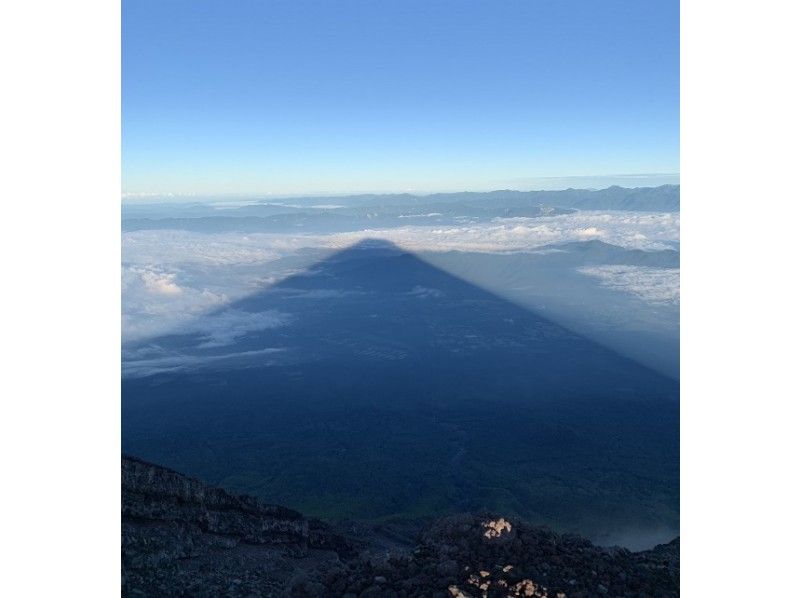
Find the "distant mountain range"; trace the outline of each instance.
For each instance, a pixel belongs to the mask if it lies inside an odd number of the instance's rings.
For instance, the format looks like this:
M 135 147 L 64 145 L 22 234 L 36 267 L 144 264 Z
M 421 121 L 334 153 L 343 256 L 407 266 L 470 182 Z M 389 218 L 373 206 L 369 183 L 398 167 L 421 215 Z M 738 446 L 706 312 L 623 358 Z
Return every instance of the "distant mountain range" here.
M 568 213 L 574 210 L 610 210 L 676 212 L 680 210 L 680 186 L 664 185 L 659 187 L 627 188 L 615 186 L 600 190 L 570 189 L 559 191 L 511 191 L 443 193 L 428 195 L 394 194 L 293 198 L 285 199 L 255 198 L 242 204 L 221 202 L 146 205 L 128 204 L 123 206 L 123 230 L 161 229 L 165 228 L 191 230 L 204 232 L 234 230 L 249 232 L 295 231 L 304 228 L 330 232 L 369 227 L 435 223 L 440 224 L 457 223 L 461 217 L 481 221 L 501 217 L 533 217 Z
M 521 207 L 540 205 L 563 208 L 590 209 L 664 211 L 680 211 L 680 185 L 663 185 L 656 187 L 646 187 L 628 188 L 613 186 L 601 190 L 587 189 L 568 189 L 556 191 L 527 191 L 501 190 L 486 192 L 468 192 L 440 193 L 428 195 L 396 194 L 373 194 L 323 198 L 319 197 L 292 199 L 291 203 L 323 204 L 328 203 L 352 206 L 375 206 L 441 203 L 447 204 L 454 203 L 469 205 L 497 205 Z

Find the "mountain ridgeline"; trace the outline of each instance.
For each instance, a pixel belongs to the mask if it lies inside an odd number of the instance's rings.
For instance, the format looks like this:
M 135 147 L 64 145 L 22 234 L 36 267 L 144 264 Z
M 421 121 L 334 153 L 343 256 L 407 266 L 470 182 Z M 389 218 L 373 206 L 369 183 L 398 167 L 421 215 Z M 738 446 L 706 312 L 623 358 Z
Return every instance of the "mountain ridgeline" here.
M 379 227 L 398 227 L 413 224 L 457 224 L 467 217 L 477 222 L 500 218 L 551 216 L 570 213 L 576 210 L 613 210 L 659 212 L 678 212 L 680 208 L 680 186 L 664 185 L 659 187 L 628 188 L 612 187 L 600 190 L 570 189 L 559 191 L 511 191 L 444 193 L 427 195 L 393 194 L 287 198 L 252 198 L 240 205 L 235 202 L 166 204 L 127 204 L 123 206 L 122 230 L 177 229 L 204 232 L 282 232 L 309 229 L 318 232 L 337 232 Z

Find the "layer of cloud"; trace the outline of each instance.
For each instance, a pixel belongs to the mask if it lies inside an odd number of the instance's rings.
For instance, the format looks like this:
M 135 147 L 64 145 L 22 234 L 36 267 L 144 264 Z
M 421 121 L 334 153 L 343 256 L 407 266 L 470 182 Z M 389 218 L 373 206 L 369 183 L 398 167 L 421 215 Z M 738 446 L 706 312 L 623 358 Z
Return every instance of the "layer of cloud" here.
M 221 347 L 232 344 L 248 334 L 287 325 L 292 321 L 292 315 L 274 310 L 270 310 L 259 312 L 249 312 L 233 309 L 228 309 L 195 319 L 180 327 L 177 331 L 184 334 L 196 334 L 200 336 L 201 342 L 197 345 L 200 349 Z
M 179 321 L 166 317 L 159 320 L 158 325 L 163 327 L 167 321 L 172 325 L 169 332 L 176 335 L 189 335 L 187 343 L 165 342 L 159 341 L 136 345 L 125 345 L 123 352 L 123 376 L 133 377 L 205 367 L 223 362 L 226 367 L 235 367 L 234 361 L 238 357 L 249 357 L 276 353 L 284 350 L 279 348 L 269 348 L 239 351 L 232 349 L 225 351 L 225 347 L 235 347 L 239 340 L 250 334 L 287 325 L 293 320 L 291 315 L 274 310 L 251 312 L 235 309 L 225 309 Z
M 145 287 L 149 292 L 162 295 L 178 295 L 182 293 L 182 288 L 175 283 L 175 274 L 167 273 L 162 273 L 151 270 L 144 269 L 140 271 L 141 278 Z
M 256 263 L 277 259 L 309 244 L 291 235 L 281 235 L 263 234 L 252 235 L 233 233 L 208 234 L 177 230 L 145 230 L 122 233 L 122 248 L 123 262 L 133 265 L 142 265 L 166 267 L 173 264 L 183 264 L 224 265 Z
M 330 247 L 345 247 L 364 238 L 382 238 L 411 251 L 463 251 L 493 253 L 532 251 L 545 245 L 596 239 L 622 247 L 651 250 L 674 248 L 679 240 L 680 221 L 678 213 L 608 212 L 585 211 L 570 214 L 532 218 L 498 218 L 486 223 L 473 223 L 451 226 L 411 226 L 333 234 L 316 240 Z
M 678 269 L 617 265 L 604 265 L 599 266 L 579 268 L 578 271 L 588 276 L 596 278 L 604 286 L 620 291 L 633 294 L 650 303 L 678 305 L 680 292 L 680 278 Z
M 216 364 L 223 365 L 227 368 L 235 367 L 237 360 L 259 356 L 272 356 L 286 350 L 282 348 L 265 348 L 257 350 L 219 354 L 199 355 L 190 355 L 174 353 L 165 355 L 145 358 L 138 358 L 134 356 L 128 356 L 123 361 L 122 373 L 124 377 L 140 377 L 163 373 L 191 370 Z
M 422 214 L 409 214 L 399 215 L 398 218 L 426 218 L 433 217 L 442 216 L 443 214 L 439 212 L 432 212 L 434 213 Z
M 326 252 L 342 249 L 368 238 L 386 239 L 409 251 L 461 251 L 490 253 L 543 252 L 542 246 L 595 239 L 627 248 L 653 250 L 677 247 L 679 239 L 679 213 L 603 212 L 584 211 L 571 214 L 533 218 L 501 218 L 488 222 L 465 221 L 451 226 L 429 226 L 423 225 L 328 234 L 220 233 L 199 233 L 175 230 L 148 230 L 125 232 L 122 237 L 123 267 L 123 341 L 137 340 L 188 327 L 236 300 L 266 287 L 307 266 Z M 677 273 L 650 274 L 622 269 L 584 271 L 604 285 L 635 293 L 649 301 L 677 302 L 678 292 Z M 269 324 L 270 315 L 260 320 L 238 315 L 238 322 L 228 322 L 232 336 L 221 333 L 221 319 L 204 333 L 208 343 L 225 344 L 236 338 L 237 331 Z M 346 296 L 339 289 L 296 292 L 290 299 L 334 299 Z M 292 269 L 279 260 L 293 255 Z
M 365 293 L 361 291 L 338 289 L 312 289 L 310 290 L 287 287 L 283 287 L 274 291 L 281 294 L 287 299 L 304 299 L 315 300 L 338 299 L 344 298 L 356 295 L 362 295 Z
M 410 291 L 406 294 L 422 299 L 429 298 L 440 298 L 444 296 L 444 294 L 441 290 L 417 285 Z
M 411 251 L 455 251 L 495 252 L 530 251 L 545 245 L 592 239 L 597 239 L 623 247 L 653 250 L 675 247 L 679 239 L 680 218 L 678 213 L 612 212 L 583 211 L 570 214 L 532 218 L 499 218 L 485 223 L 468 223 L 451 226 L 410 226 L 329 234 L 223 233 L 213 234 L 174 230 L 146 230 L 123 233 L 123 260 L 132 264 L 149 264 L 192 263 L 214 265 L 257 263 L 274 260 L 304 248 L 310 247 L 340 249 L 367 238 L 385 239 Z

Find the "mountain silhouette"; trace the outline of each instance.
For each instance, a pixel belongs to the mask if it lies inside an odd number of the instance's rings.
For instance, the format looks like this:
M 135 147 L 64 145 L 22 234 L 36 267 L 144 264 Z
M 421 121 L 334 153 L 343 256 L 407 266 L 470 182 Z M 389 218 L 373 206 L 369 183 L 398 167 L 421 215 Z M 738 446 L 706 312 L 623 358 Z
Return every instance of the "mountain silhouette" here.
M 123 450 L 236 491 L 245 491 L 314 515 L 362 518 L 416 518 L 483 508 L 498 509 L 599 539 L 625 533 L 673 534 L 678 522 L 678 383 L 534 313 L 464 281 L 387 242 L 369 239 L 332 255 L 307 269 L 208 315 L 184 329 L 126 347 L 123 386 Z

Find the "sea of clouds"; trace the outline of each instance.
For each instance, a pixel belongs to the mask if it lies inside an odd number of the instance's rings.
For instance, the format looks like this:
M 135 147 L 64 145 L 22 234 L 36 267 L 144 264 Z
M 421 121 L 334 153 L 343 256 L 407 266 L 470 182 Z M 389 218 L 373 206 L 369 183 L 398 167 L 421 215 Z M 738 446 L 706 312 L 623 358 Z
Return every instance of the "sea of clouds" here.
M 312 253 L 307 250 L 333 251 L 345 248 L 367 238 L 381 238 L 412 252 L 449 251 L 494 253 L 535 252 L 545 246 L 577 241 L 598 240 L 623 247 L 647 250 L 677 249 L 679 241 L 679 213 L 668 213 L 583 211 L 570 214 L 532 218 L 500 218 L 487 222 L 445 226 L 411 225 L 399 227 L 326 234 L 222 233 L 198 233 L 180 230 L 142 230 L 122 233 L 122 320 L 123 342 L 143 339 L 173 331 L 199 334 L 209 347 L 229 344 L 249 330 L 288 325 L 292 314 L 249 314 L 225 309 L 231 302 L 296 272 L 297 264 L 288 269 L 280 266 L 282 258 Z M 602 285 L 653 303 L 677 303 L 679 296 L 678 270 L 610 265 L 580 269 L 581 273 Z

